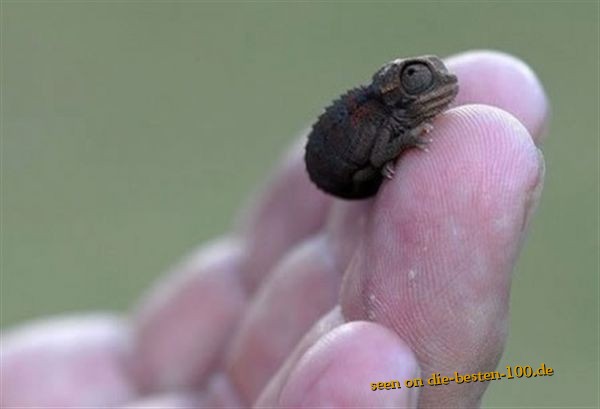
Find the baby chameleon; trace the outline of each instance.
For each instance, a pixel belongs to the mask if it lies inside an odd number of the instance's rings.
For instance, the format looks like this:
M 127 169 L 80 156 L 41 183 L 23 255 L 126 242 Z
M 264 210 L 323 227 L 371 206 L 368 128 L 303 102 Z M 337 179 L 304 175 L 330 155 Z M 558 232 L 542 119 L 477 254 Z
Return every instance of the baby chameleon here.
M 446 109 L 454 99 L 458 91 L 457 77 L 449 73 L 443 62 L 436 56 L 427 56 L 395 60 L 388 63 L 375 73 L 370 84 L 352 89 L 333 102 L 319 118 L 313 126 L 306 145 L 305 158 L 307 170 L 312 181 L 321 189 L 333 195 L 347 199 L 361 199 L 375 195 L 384 177 L 392 178 L 394 161 L 404 150 L 414 147 L 425 149 L 429 141 L 420 137 L 432 129 L 430 122 L 434 117 Z

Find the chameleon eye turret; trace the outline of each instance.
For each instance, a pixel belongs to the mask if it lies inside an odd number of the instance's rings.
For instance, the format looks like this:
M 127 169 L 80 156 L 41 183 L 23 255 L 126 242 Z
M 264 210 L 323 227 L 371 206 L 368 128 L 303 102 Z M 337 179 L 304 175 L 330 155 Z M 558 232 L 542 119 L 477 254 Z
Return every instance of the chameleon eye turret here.
M 401 84 L 407 94 L 418 94 L 426 90 L 434 84 L 434 76 L 432 72 L 432 69 L 425 64 L 421 63 L 413 63 L 408 65 L 402 70 L 401 77 Z

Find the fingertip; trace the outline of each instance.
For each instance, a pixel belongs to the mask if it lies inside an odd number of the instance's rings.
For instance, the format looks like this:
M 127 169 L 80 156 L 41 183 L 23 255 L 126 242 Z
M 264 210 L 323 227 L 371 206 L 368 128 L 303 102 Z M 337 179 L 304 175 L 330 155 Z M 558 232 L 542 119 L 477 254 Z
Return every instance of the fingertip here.
M 541 82 L 530 66 L 520 59 L 507 53 L 491 50 L 477 50 L 455 55 L 446 59 L 449 69 L 459 77 L 460 90 L 455 104 L 486 104 L 500 108 L 508 112 L 522 122 L 537 144 L 541 143 L 545 137 L 549 112 L 549 105 L 547 97 Z
M 134 376 L 139 388 L 146 392 L 152 392 L 195 387 L 203 382 L 217 361 L 242 314 L 246 301 L 246 295 L 240 280 L 240 262 L 242 250 L 239 241 L 225 237 L 199 248 L 187 259 L 167 274 L 142 298 L 133 315 L 133 348 L 132 360 Z
M 135 387 L 130 379 L 129 355 L 130 349 L 129 333 L 125 322 L 114 315 L 102 313 L 73 316 L 66 316 L 37 321 L 17 327 L 3 334 L 0 343 L 0 407 L 5 408 L 14 407 L 112 407 L 135 397 L 136 393 Z
M 392 331 L 376 323 L 361 321 L 356 321 L 341 325 L 323 336 L 311 347 L 304 354 L 290 374 L 280 396 L 279 404 L 284 407 L 342 407 L 353 406 L 376 407 L 416 407 L 418 388 L 407 388 L 404 381 L 420 377 L 420 370 L 415 356 L 408 346 Z M 382 389 L 376 387 L 383 381 Z
M 384 184 L 377 200 L 376 212 L 388 206 L 395 207 L 402 201 L 402 206 L 412 203 L 426 209 L 447 207 L 444 211 L 464 212 L 465 208 L 473 205 L 486 206 L 486 212 L 504 213 L 531 196 L 541 182 L 543 173 L 543 161 L 526 128 L 511 114 L 495 107 L 484 105 L 465 105 L 448 111 L 439 118 L 431 135 L 433 141 L 428 152 L 407 152 L 399 162 L 396 172 L 400 177 Z

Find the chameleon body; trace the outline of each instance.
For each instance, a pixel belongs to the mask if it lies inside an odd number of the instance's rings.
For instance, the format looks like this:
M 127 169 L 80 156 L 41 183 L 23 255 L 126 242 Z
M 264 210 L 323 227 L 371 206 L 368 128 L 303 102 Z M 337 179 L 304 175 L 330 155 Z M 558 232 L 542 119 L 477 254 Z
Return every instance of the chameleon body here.
M 309 135 L 305 151 L 305 163 L 310 178 L 319 188 L 332 195 L 346 199 L 361 199 L 375 195 L 385 177 L 393 177 L 393 165 L 396 159 L 404 150 L 414 147 L 426 148 L 428 141 L 421 136 L 431 129 L 430 121 L 449 106 L 458 92 L 457 77 L 450 73 L 438 57 L 427 55 L 419 57 L 394 60 L 386 64 L 375 73 L 370 84 L 353 88 L 333 102 L 316 121 Z

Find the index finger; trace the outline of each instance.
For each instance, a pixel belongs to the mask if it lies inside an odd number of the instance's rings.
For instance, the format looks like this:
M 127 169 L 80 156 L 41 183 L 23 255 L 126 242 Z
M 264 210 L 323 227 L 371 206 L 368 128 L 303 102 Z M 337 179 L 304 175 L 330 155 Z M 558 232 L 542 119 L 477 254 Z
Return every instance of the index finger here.
M 512 270 L 525 235 L 530 217 L 539 197 L 543 179 L 543 167 L 540 156 L 525 128 L 513 117 L 499 109 L 480 105 L 468 105 L 451 110 L 440 118 L 429 153 L 425 155 L 407 155 L 398 166 L 398 177 L 383 186 L 367 218 L 366 228 L 342 284 L 341 303 L 346 320 L 369 320 L 381 323 L 396 331 L 416 353 L 424 380 L 435 372 L 448 377 L 494 371 L 503 350 L 508 328 L 508 305 Z M 488 383 L 478 382 L 461 385 L 454 383 L 442 388 L 424 388 L 419 396 L 424 407 L 476 407 Z

